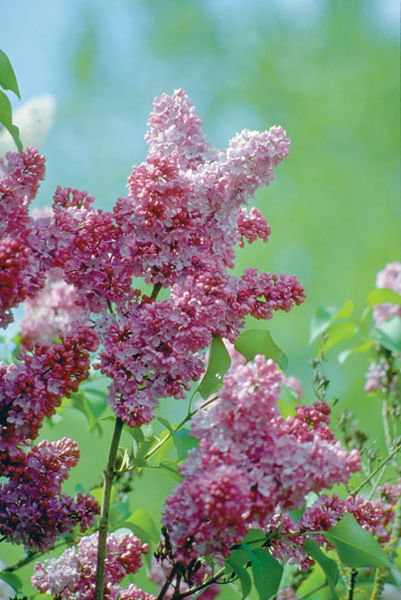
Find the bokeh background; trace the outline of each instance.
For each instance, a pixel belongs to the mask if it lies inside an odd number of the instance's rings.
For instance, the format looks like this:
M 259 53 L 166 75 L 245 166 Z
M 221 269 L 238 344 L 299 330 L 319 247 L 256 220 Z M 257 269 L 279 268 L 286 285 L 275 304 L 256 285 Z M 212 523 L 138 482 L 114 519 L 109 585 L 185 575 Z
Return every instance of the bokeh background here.
M 1 48 L 7 53 L 17 74 L 23 102 L 45 93 L 55 96 L 57 108 L 53 126 L 41 149 L 47 158 L 47 175 L 34 206 L 48 205 L 58 184 L 87 190 L 96 196 L 98 207 L 109 209 L 124 190 L 132 165 L 144 161 L 146 121 L 155 96 L 183 87 L 200 112 L 209 141 L 222 148 L 235 133 L 244 128 L 264 130 L 274 124 L 283 125 L 292 140 L 292 154 L 277 170 L 277 180 L 256 195 L 256 204 L 264 213 L 273 229 L 269 244 L 256 243 L 237 252 L 237 271 L 251 265 L 267 271 L 295 273 L 306 288 L 308 301 L 288 315 L 277 315 L 268 326 L 278 344 L 289 354 L 289 372 L 303 379 L 307 402 L 312 372 L 308 362 L 315 350 L 308 343 L 310 320 L 318 305 L 341 306 L 349 297 L 356 302 L 356 314 L 363 309 L 366 295 L 374 287 L 375 273 L 388 262 L 400 259 L 399 107 L 399 10 L 397 0 L 115 0 L 70 0 L 66 2 L 18 0 L 1 5 Z M 363 424 L 372 436 L 381 440 L 379 403 L 363 394 L 363 374 L 367 364 L 364 356 L 339 366 L 334 351 L 329 354 L 330 394 L 340 397 L 339 411 L 347 407 L 363 413 Z M 86 420 L 74 410 L 66 411 L 58 427 L 46 426 L 45 434 L 53 439 L 67 434 L 81 442 L 83 457 L 65 490 L 71 491 L 78 481 L 86 486 L 99 480 L 108 444 L 107 423 L 104 438 L 88 436 Z M 172 480 L 142 479 L 136 490 L 133 502 L 157 515 Z M 21 548 L 0 547 L 0 558 L 12 563 L 21 553 Z

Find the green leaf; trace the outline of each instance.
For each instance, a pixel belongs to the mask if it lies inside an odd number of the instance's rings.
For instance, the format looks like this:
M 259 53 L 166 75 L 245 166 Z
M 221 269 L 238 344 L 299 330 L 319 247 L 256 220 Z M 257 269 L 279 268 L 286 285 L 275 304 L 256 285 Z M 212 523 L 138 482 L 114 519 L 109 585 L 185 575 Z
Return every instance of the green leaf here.
M 337 314 L 337 309 L 332 307 L 325 307 L 319 306 L 316 311 L 312 318 L 310 336 L 309 343 L 311 343 L 321 335 L 327 329 L 331 322 L 333 317 Z
M 351 300 L 347 300 L 342 307 L 338 313 L 333 316 L 332 321 L 335 321 L 339 319 L 346 319 L 350 317 L 351 317 L 353 310 L 354 306 L 354 302 Z
M 401 353 L 401 317 L 396 316 L 382 323 L 375 328 L 372 333 L 373 339 L 392 352 Z
M 323 350 L 326 351 L 339 342 L 343 340 L 353 336 L 356 331 L 356 324 L 348 320 L 340 320 L 342 321 L 337 321 L 330 325 L 326 331 L 329 337 L 326 341 L 323 346 Z
M 236 555 L 235 551 L 225 560 L 226 572 L 230 574 L 230 573 L 234 572 L 238 577 L 241 585 L 242 593 L 242 600 L 245 600 L 251 590 L 252 584 L 250 576 Z
M 144 509 L 137 509 L 122 523 L 121 527 L 126 527 L 131 529 L 142 541 L 150 544 L 153 543 L 158 543 L 160 538 L 160 534 L 150 513 Z
M 172 436 L 177 452 L 177 461 L 179 462 L 183 460 L 187 457 L 188 450 L 195 447 L 199 446 L 199 440 L 193 436 L 191 431 L 187 429 L 180 429 L 182 430 L 172 432 Z
M 341 560 L 344 565 L 355 568 L 364 567 L 384 567 L 391 568 L 391 563 L 378 542 L 371 534 L 361 527 L 350 513 L 346 513 L 342 518 L 337 525 L 327 530 L 324 535 L 335 547 Z
M 23 583 L 19 577 L 13 573 L 9 572 L 3 572 L 0 572 L 0 579 L 4 581 L 12 587 L 16 592 L 20 592 L 21 591 L 23 587 Z
M 198 388 L 199 392 L 204 399 L 206 399 L 212 394 L 216 392 L 223 383 L 223 377 L 231 364 L 231 360 L 228 352 L 224 344 L 220 338 L 216 336 L 213 336 L 210 351 L 208 364 L 206 372 Z
M 397 292 L 390 288 L 381 288 L 379 289 L 375 289 L 370 292 L 367 297 L 367 302 L 370 307 L 378 304 L 387 303 L 401 305 L 401 295 L 397 293 Z
M 158 468 L 167 474 L 171 477 L 176 481 L 181 482 L 182 478 L 179 472 L 177 465 L 174 461 L 168 460 L 165 459 L 159 463 Z
M 351 354 L 362 353 L 368 353 L 371 348 L 373 344 L 373 341 L 369 339 L 358 345 L 353 347 L 354 348 L 349 348 L 345 350 L 338 355 L 338 359 L 341 364 L 345 362 L 345 361 Z
M 330 591 L 330 600 L 338 600 L 338 596 L 335 589 L 339 576 L 339 570 L 336 562 L 325 555 L 313 540 L 307 538 L 303 549 L 317 562 L 325 573 Z
M 166 427 L 171 434 L 173 434 L 173 427 L 167 419 L 161 417 L 157 417 L 157 419 L 160 423 Z
M 283 566 L 275 559 L 263 549 L 250 550 L 246 543 L 242 544 L 250 558 L 254 583 L 259 596 L 260 600 L 267 600 L 275 594 L 279 588 L 283 571 Z
M 14 141 L 19 151 L 22 151 L 23 147 L 22 143 L 19 136 L 19 131 L 17 127 L 12 123 L 12 111 L 11 104 L 8 98 L 4 92 L 0 91 L 0 123 L 8 130 Z
M 258 329 L 249 329 L 240 335 L 235 342 L 235 349 L 245 357 L 247 361 L 251 361 L 257 354 L 261 354 L 268 358 L 272 358 L 284 371 L 288 365 L 288 359 L 286 355 L 278 345 L 273 340 L 268 330 Z
M 12 91 L 16 94 L 18 98 L 21 98 L 16 77 L 14 71 L 10 62 L 6 54 L 0 49 L 0 85 L 3 89 Z

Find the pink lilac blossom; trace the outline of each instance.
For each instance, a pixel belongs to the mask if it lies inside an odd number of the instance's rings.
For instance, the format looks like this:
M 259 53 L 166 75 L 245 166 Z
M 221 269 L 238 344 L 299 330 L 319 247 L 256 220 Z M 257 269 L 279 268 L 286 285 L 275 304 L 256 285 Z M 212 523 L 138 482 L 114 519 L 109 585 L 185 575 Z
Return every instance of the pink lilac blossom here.
M 379 497 L 374 500 L 370 501 L 359 495 L 342 499 L 335 494 L 331 496 L 323 494 L 308 508 L 304 512 L 299 521 L 293 521 L 287 513 L 276 513 L 266 525 L 264 529 L 270 541 L 269 549 L 275 558 L 281 561 L 299 565 L 302 570 L 307 570 L 314 563 L 303 549 L 307 534 L 321 547 L 331 548 L 330 543 L 320 532 L 335 526 L 346 513 L 352 514 L 361 526 L 374 535 L 382 545 L 390 540 L 391 527 L 394 521 L 394 508 L 401 494 L 401 480 L 395 485 L 387 484 L 383 487 L 376 490 Z
M 37 345 L 32 352 L 23 352 L 20 356 L 20 363 L 7 366 L 0 362 L 0 464 L 3 474 L 7 475 L 17 468 L 24 455 L 20 447 L 25 445 L 36 438 L 45 416 L 51 417 L 63 398 L 78 390 L 79 383 L 88 377 L 90 362 L 89 352 L 97 349 L 97 336 L 91 328 L 81 327 L 77 331 L 51 346 Z
M 189 581 L 181 578 L 178 588 L 178 593 L 182 594 L 195 587 L 204 583 L 212 576 L 212 569 L 207 563 L 203 564 L 198 563 L 195 572 L 191 574 Z M 151 570 L 150 568 L 149 579 L 162 586 L 170 575 L 173 566 L 164 560 L 159 561 L 152 557 Z M 201 600 L 213 600 L 220 592 L 220 585 L 213 583 L 205 588 L 197 597 Z M 173 578 L 170 586 L 163 596 L 164 600 L 171 600 L 174 594 L 178 582 Z
M 149 155 L 144 163 L 134 168 L 128 182 L 128 197 L 119 199 L 111 212 L 94 210 L 92 197 L 88 193 L 69 188 L 57 188 L 51 214 L 34 217 L 28 238 L 44 273 L 56 268 L 62 271 L 60 278 L 69 286 L 67 306 L 59 299 L 44 295 L 54 308 L 50 323 L 55 329 L 68 312 L 67 322 L 72 330 L 75 305 L 96 320 L 95 328 L 103 349 L 98 367 L 112 378 L 108 396 L 114 409 L 128 424 L 139 425 L 152 419 L 158 398 L 168 396 L 181 397 L 191 381 L 199 379 L 204 365 L 199 353 L 210 344 L 211 335 L 222 335 L 234 342 L 248 313 L 257 318 L 271 318 L 274 310 L 288 310 L 304 301 L 304 291 L 294 276 L 259 273 L 254 269 L 246 270 L 241 279 L 228 274 L 226 269 L 234 266 L 234 246 L 245 239 L 251 242 L 257 237 L 267 242 L 270 229 L 262 214 L 254 207 L 246 214 L 243 209 L 258 187 L 268 185 L 274 178 L 274 169 L 289 153 L 290 142 L 282 128 L 276 126 L 263 133 L 245 130 L 232 139 L 226 151 L 215 151 L 206 141 L 201 129 L 201 121 L 185 93 L 179 89 L 171 97 L 164 95 L 155 101 L 147 136 Z M 140 294 L 133 285 L 133 277 L 142 277 L 155 288 L 172 286 L 170 297 L 161 304 Z M 37 320 L 26 335 L 29 344 L 29 335 L 37 335 L 39 324 Z M 148 333 L 152 331 L 152 342 L 148 342 Z M 28 305 L 41 302 L 41 296 Z M 112 346 L 118 337 L 118 350 Z
M 260 239 L 267 244 L 271 231 L 271 229 L 262 213 L 255 207 L 253 206 L 249 212 L 243 208 L 239 210 L 237 218 L 238 228 L 242 240 L 239 243 L 240 247 L 244 247 L 244 238 L 250 243 L 254 242 L 256 239 Z
M 57 442 L 43 441 L 26 454 L 23 467 L 11 475 L 8 482 L 0 484 L 0 532 L 12 543 L 23 544 L 27 551 L 45 551 L 51 548 L 59 535 L 64 535 L 72 530 L 79 522 L 83 532 L 95 523 L 95 516 L 99 511 L 99 506 L 92 496 L 79 494 L 76 500 L 60 492 L 62 483 L 68 476 L 69 470 L 78 463 L 79 453 L 78 445 L 65 437 Z
M 232 545 L 239 542 L 249 527 L 262 527 L 275 513 L 278 507 L 285 509 L 299 508 L 310 491 L 318 492 L 335 484 L 347 481 L 351 473 L 360 469 L 359 455 L 356 451 L 346 452 L 328 427 L 330 407 L 321 401 L 311 406 L 296 406 L 296 416 L 282 419 L 277 404 L 283 378 L 274 362 L 258 354 L 254 360 L 246 364 L 237 363 L 231 366 L 225 377 L 217 399 L 193 418 L 193 435 L 199 439 L 199 448 L 191 450 L 180 471 L 184 477 L 166 501 L 164 512 L 164 523 L 168 530 L 173 549 L 177 559 L 185 563 L 199 555 L 227 556 Z
M 384 358 L 379 358 L 379 360 L 371 362 L 365 375 L 366 381 L 364 388 L 366 392 L 369 392 L 393 390 L 398 386 L 400 378 L 400 371 L 393 369 L 390 374 L 390 363 Z M 389 288 L 401 295 L 401 262 L 393 262 L 387 264 L 384 269 L 378 272 L 376 279 L 376 288 Z M 389 303 L 385 303 L 374 306 L 373 311 L 373 316 L 377 326 L 394 317 L 401 317 L 401 306 Z M 401 358 L 399 355 L 394 355 L 396 360 Z
M 34 573 L 31 579 L 32 586 L 45 593 L 51 594 L 62 600 L 92 600 L 94 596 L 97 558 L 97 534 L 81 538 L 76 548 L 69 548 L 58 558 L 46 560 L 44 564 L 36 562 Z M 105 599 L 110 600 L 155 600 L 154 596 L 143 591 L 131 583 L 128 589 L 124 589 L 117 585 L 126 575 L 136 573 L 142 565 L 142 554 L 147 552 L 148 548 L 141 545 L 141 541 L 133 534 L 117 535 L 109 533 L 107 537 L 105 567 Z
M 48 272 L 46 285 L 35 297 L 27 299 L 24 304 L 24 316 L 20 322 L 20 327 L 22 342 L 25 348 L 32 348 L 37 344 L 51 344 L 54 338 L 58 338 L 62 335 L 72 334 L 78 327 L 88 324 L 88 313 L 79 306 L 79 297 L 75 287 L 63 282 L 61 269 L 55 268 Z
M 144 301 L 140 304 L 127 306 L 125 313 L 120 315 L 119 320 L 109 318 L 110 325 L 104 335 L 104 349 L 100 353 L 100 362 L 98 367 L 114 381 L 109 389 L 109 398 L 115 412 L 126 422 L 135 427 L 152 420 L 158 397 L 172 396 L 182 399 L 189 388 L 189 382 L 198 379 L 204 371 L 204 362 L 198 351 L 210 343 L 211 335 L 207 328 L 192 323 L 190 317 L 166 300 L 160 301 Z
M 366 381 L 364 389 L 367 393 L 371 392 L 380 391 L 384 393 L 389 389 L 396 389 L 401 374 L 397 372 L 390 374 L 390 365 L 384 358 L 380 358 L 378 362 L 371 362 L 365 375 Z
M 0 327 L 6 327 L 13 319 L 11 309 L 27 298 L 35 295 L 44 284 L 45 278 L 39 258 L 29 245 L 28 239 L 31 228 L 32 221 L 28 213 L 29 204 L 35 196 L 45 172 L 44 159 L 35 149 L 28 148 L 26 152 L 16 153 L 6 153 L 7 162 L 0 158 Z
M 401 295 L 401 263 L 396 261 L 386 265 L 384 269 L 378 272 L 376 279 L 376 288 L 389 288 Z M 385 303 L 383 304 L 379 304 L 373 308 L 373 315 L 377 325 L 395 316 L 401 317 L 401 306 L 389 303 Z

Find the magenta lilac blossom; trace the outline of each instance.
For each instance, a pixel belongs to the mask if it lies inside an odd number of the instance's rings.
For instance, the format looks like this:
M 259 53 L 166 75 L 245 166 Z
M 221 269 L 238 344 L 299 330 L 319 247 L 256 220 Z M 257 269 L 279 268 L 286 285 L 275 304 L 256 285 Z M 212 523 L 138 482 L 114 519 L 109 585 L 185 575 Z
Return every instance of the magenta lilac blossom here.
M 8 482 L 0 484 L 0 532 L 10 542 L 24 545 L 26 550 L 35 551 L 44 551 L 52 548 L 58 536 L 70 532 L 79 523 L 83 532 L 95 523 L 95 516 L 99 511 L 99 506 L 92 496 L 79 494 L 76 500 L 60 492 L 62 483 L 68 477 L 69 471 L 78 462 L 79 452 L 78 445 L 65 437 L 57 442 L 43 441 L 24 455 L 24 463 L 10 477 Z
M 311 406 L 296 406 L 296 415 L 285 419 L 281 417 L 277 402 L 280 394 L 283 377 L 274 362 L 257 355 L 253 361 L 245 364 L 236 361 L 225 375 L 223 387 L 218 391 L 218 398 L 193 418 L 193 433 L 199 440 L 199 447 L 190 451 L 181 471 L 184 478 L 167 499 L 164 510 L 164 520 L 176 558 L 185 563 L 199 555 L 227 556 L 232 545 L 239 542 L 250 527 L 263 528 L 278 509 L 300 508 L 309 492 L 330 488 L 336 483 L 347 482 L 351 473 L 360 469 L 360 461 L 357 451 L 346 452 L 328 427 L 330 407 L 321 401 Z

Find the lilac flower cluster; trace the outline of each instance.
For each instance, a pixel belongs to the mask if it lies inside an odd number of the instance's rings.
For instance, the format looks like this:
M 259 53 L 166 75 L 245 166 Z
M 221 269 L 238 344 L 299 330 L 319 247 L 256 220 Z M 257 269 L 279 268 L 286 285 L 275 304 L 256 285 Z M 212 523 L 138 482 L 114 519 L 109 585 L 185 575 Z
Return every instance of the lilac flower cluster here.
M 19 467 L 20 463 L 25 464 L 25 456 L 22 447 L 36 438 L 45 416 L 52 416 L 63 397 L 68 397 L 70 393 L 77 390 L 80 382 L 88 378 L 90 362 L 89 352 L 97 348 L 97 337 L 91 328 L 81 328 L 67 338 L 61 338 L 61 342 L 50 346 L 37 344 L 33 352 L 23 352 L 20 356 L 20 363 L 8 365 L 0 362 L 0 463 L 3 475 L 12 475 Z
M 78 445 L 65 437 L 57 442 L 42 441 L 24 456 L 24 462 L 10 477 L 8 483 L 0 483 L 0 533 L 13 543 L 23 544 L 26 550 L 35 551 L 44 551 L 50 549 L 55 543 L 57 536 L 69 533 L 79 522 L 83 532 L 95 523 L 95 515 L 99 510 L 99 506 L 92 496 L 79 494 L 76 501 L 61 492 L 61 484 L 68 477 L 69 469 L 78 463 L 79 453 Z
M 371 362 L 365 375 L 366 381 L 364 388 L 366 392 L 371 392 L 380 391 L 384 392 L 396 389 L 399 385 L 401 376 L 399 369 L 391 369 L 388 361 L 383 356 L 376 361 Z M 386 265 L 384 269 L 378 272 L 376 279 L 376 287 L 391 289 L 401 295 L 401 263 L 395 261 Z M 385 303 L 374 306 L 373 313 L 375 324 L 379 325 L 394 317 L 401 317 L 401 306 L 390 303 Z M 396 360 L 401 360 L 401 356 L 395 355 Z
M 330 496 L 323 494 L 306 510 L 298 521 L 293 521 L 287 513 L 279 512 L 275 514 L 266 527 L 265 530 L 270 540 L 270 551 L 279 560 L 300 565 L 301 569 L 306 570 L 314 563 L 303 549 L 307 534 L 319 545 L 330 549 L 331 545 L 328 541 L 320 532 L 335 526 L 346 513 L 352 514 L 361 526 L 374 535 L 382 545 L 389 541 L 395 514 L 395 506 L 401 495 L 401 479 L 395 485 L 387 484 L 382 488 L 376 490 L 378 497 L 374 500 L 370 501 L 360 495 L 353 496 L 343 499 L 334 494 Z
M 31 584 L 41 592 L 47 593 L 62 600 L 90 600 L 94 599 L 97 556 L 97 534 L 82 537 L 76 548 L 69 548 L 58 558 L 53 558 L 45 561 L 45 564 L 36 563 L 34 574 L 31 579 Z M 132 534 L 119 535 L 109 534 L 107 539 L 105 567 L 105 580 L 104 584 L 105 596 L 108 600 L 155 600 L 154 596 L 143 591 L 131 583 L 127 589 L 121 588 L 118 584 L 126 575 L 136 573 L 142 565 L 141 555 L 148 552 L 148 546 L 142 546 L 140 540 Z
M 33 222 L 28 213 L 29 206 L 37 191 L 40 182 L 44 177 L 45 170 L 44 159 L 36 150 L 28 149 L 27 152 L 15 153 L 8 153 L 6 162 L 0 158 L 0 308 L 0 327 L 5 327 L 14 319 L 10 310 L 27 298 L 34 296 L 44 285 L 45 275 L 41 266 L 39 258 L 29 243 L 30 234 L 32 230 Z
M 27 344 L 49 338 L 65 326 L 71 329 L 77 322 L 86 323 L 90 312 L 96 319 L 96 330 L 101 346 L 97 367 L 110 377 L 109 400 L 116 414 L 133 427 L 151 421 L 158 398 L 171 396 L 181 398 L 191 382 L 199 378 L 204 367 L 200 352 L 210 344 L 213 335 L 223 335 L 234 342 L 247 314 L 264 319 L 272 317 L 273 311 L 290 309 L 304 300 L 304 293 L 295 276 L 262 274 L 248 268 L 240 279 L 228 274 L 227 269 L 233 267 L 234 246 L 245 239 L 251 242 L 258 238 L 267 241 L 271 230 L 261 212 L 254 208 L 247 212 L 244 205 L 259 186 L 266 185 L 274 178 L 273 168 L 288 155 L 290 142 L 280 126 L 263 133 L 246 130 L 233 138 L 226 151 L 216 151 L 205 141 L 199 117 L 183 91 L 179 89 L 171 97 L 164 95 L 155 100 L 155 108 L 149 119 L 148 145 L 149 155 L 146 162 L 134 168 L 128 182 L 128 196 L 117 201 L 112 211 L 94 210 L 92 196 L 70 188 L 57 188 L 51 214 L 35 218 L 31 241 L 46 273 L 56 269 L 62 284 L 49 283 L 41 296 L 28 303 L 28 315 L 42 315 L 36 308 L 38 303 L 51 309 L 49 324 L 41 330 L 23 323 L 24 338 Z M 157 291 L 161 287 L 172 287 L 169 299 L 158 301 L 139 292 L 133 285 L 134 277 L 141 277 Z
M 199 440 L 199 447 L 190 451 L 180 473 L 185 477 L 165 502 L 164 520 L 176 558 L 185 563 L 199 555 L 227 556 L 232 545 L 239 542 L 250 527 L 264 528 L 278 510 L 298 508 L 304 503 L 305 495 L 312 491 L 317 492 L 341 482 L 346 482 L 351 474 L 361 468 L 358 451 L 345 452 L 328 426 L 330 409 L 324 402 L 317 402 L 312 406 L 296 406 L 296 415 L 285 419 L 280 416 L 277 401 L 280 394 L 283 377 L 274 362 L 258 354 L 253 361 L 246 364 L 237 357 L 226 374 L 217 399 L 196 415 L 193 420 L 193 433 Z
M 269 320 L 277 309 L 287 311 L 304 301 L 304 290 L 293 275 L 258 273 L 256 269 L 247 269 L 240 278 L 227 273 L 234 265 L 235 245 L 269 238 L 270 227 L 259 210 L 245 207 L 250 196 L 274 179 L 274 169 L 289 153 L 290 142 L 281 126 L 262 133 L 245 130 L 233 138 L 225 151 L 217 151 L 205 140 L 199 117 L 183 90 L 156 98 L 146 137 L 150 149 L 147 161 L 133 169 L 128 181 L 128 196 L 117 201 L 112 211 L 94 210 L 92 195 L 70 188 L 57 188 L 51 210 L 29 217 L 28 208 L 44 175 L 44 159 L 35 150 L 9 155 L 0 165 L 0 325 L 5 326 L 12 320 L 11 309 L 26 300 L 26 316 L 22 323 L 23 350 L 16 365 L 0 364 L 0 463 L 8 480 L 0 487 L 0 510 L 8 524 L 3 535 L 32 549 L 49 549 L 58 535 L 68 532 L 79 520 L 84 529 L 91 524 L 97 507 L 90 497 L 79 497 L 77 502 L 61 494 L 61 483 L 77 459 L 75 443 L 63 440 L 53 444 L 46 442 L 26 451 L 37 436 L 45 416 L 51 416 L 58 405 L 88 377 L 89 353 L 100 347 L 96 367 L 111 378 L 109 400 L 115 413 L 133 427 L 151 421 L 159 398 L 171 396 L 181 399 L 191 382 L 199 379 L 205 367 L 201 353 L 210 343 L 213 335 L 221 335 L 234 342 L 247 315 Z M 249 473 L 238 473 L 237 466 L 219 465 L 209 476 L 212 493 L 232 505 L 247 505 Z M 153 287 L 150 297 L 134 287 L 137 276 Z M 255 493 L 253 520 L 261 503 L 262 483 Z M 225 521 L 223 501 L 215 503 L 216 518 Z M 169 299 L 157 300 L 158 291 L 170 287 Z M 18 505 L 23 513 L 21 523 L 15 519 Z

